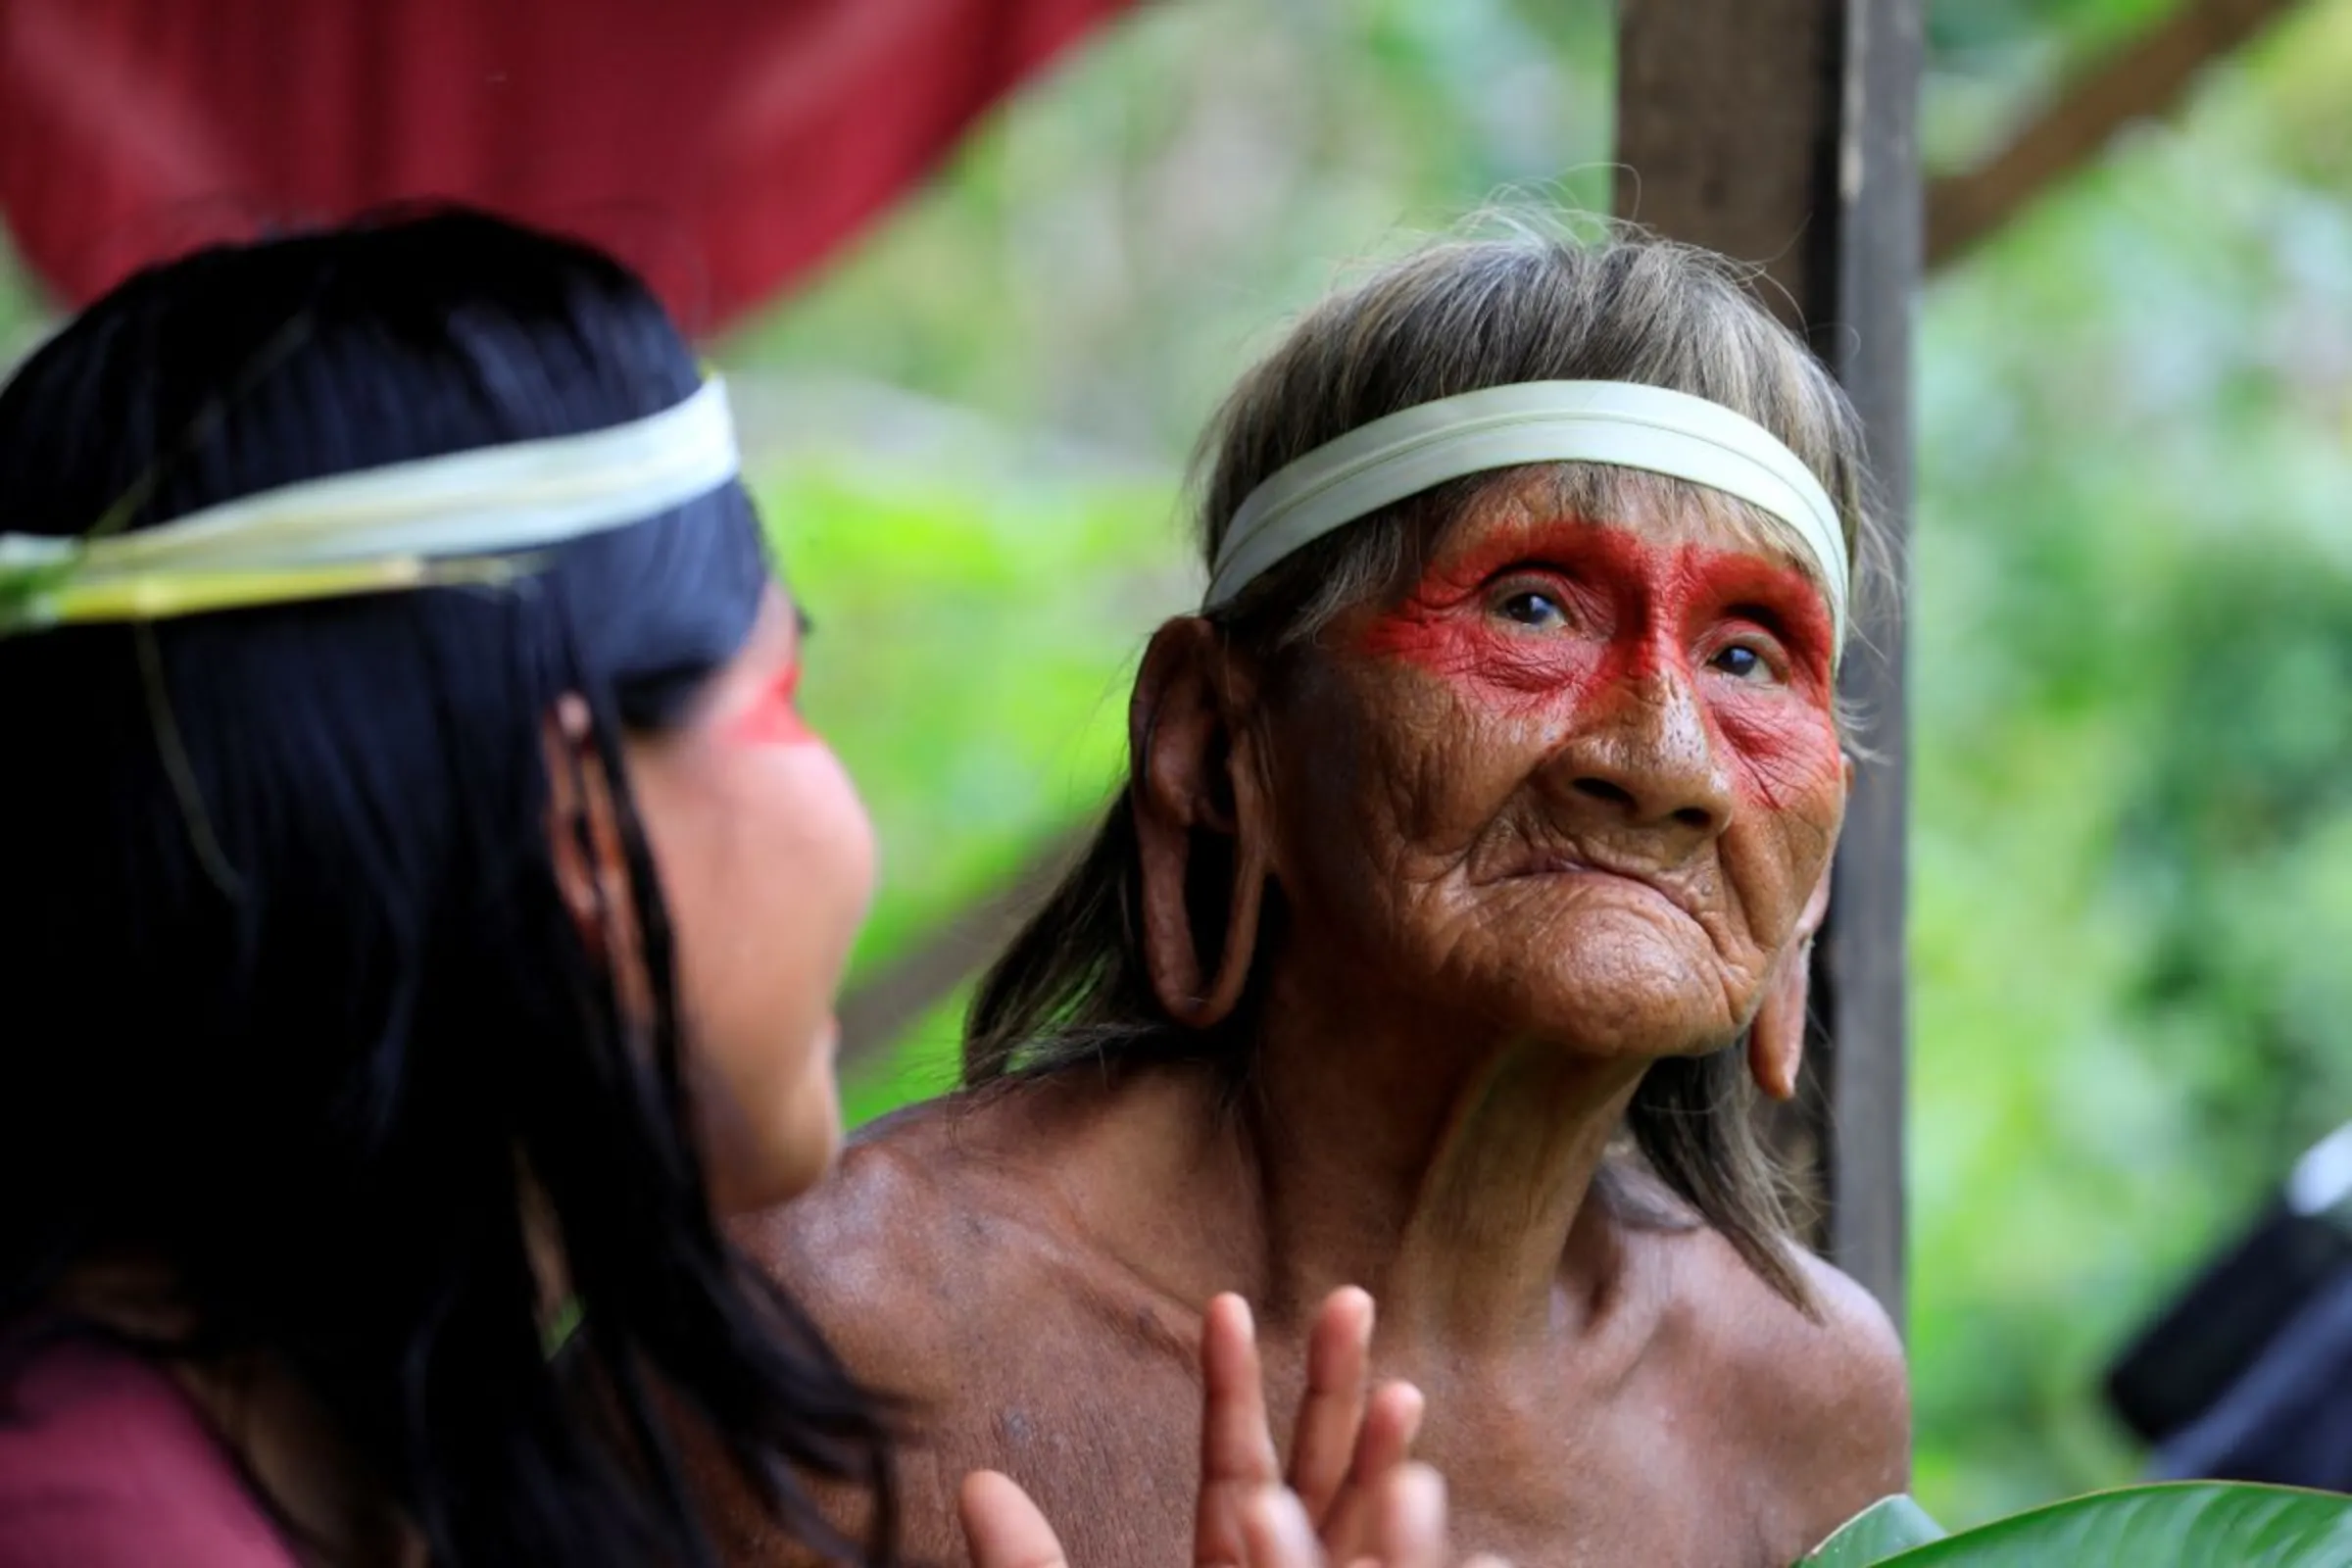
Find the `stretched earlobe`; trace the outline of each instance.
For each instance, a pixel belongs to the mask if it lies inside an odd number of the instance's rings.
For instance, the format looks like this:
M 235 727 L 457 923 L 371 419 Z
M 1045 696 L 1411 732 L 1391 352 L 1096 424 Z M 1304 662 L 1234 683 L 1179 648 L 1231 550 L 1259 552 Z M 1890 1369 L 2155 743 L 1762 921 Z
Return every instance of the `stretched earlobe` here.
M 1269 862 L 1265 807 L 1246 731 L 1233 721 L 1236 708 L 1227 658 L 1208 622 L 1186 616 L 1163 625 L 1147 651 L 1130 710 L 1134 778 L 1130 801 L 1139 845 L 1144 953 L 1154 995 L 1171 1019 L 1201 1031 L 1221 1023 L 1241 1002 L 1255 952 Z M 1212 953 L 1203 956 L 1203 927 L 1215 932 Z
M 1786 1102 L 1794 1098 L 1803 1054 L 1813 943 L 1809 936 L 1790 953 L 1771 982 L 1750 1025 L 1746 1046 L 1750 1072 L 1759 1090 L 1771 1100 Z
M 1832 868 L 1826 864 L 1799 917 L 1795 943 L 1770 981 L 1749 1028 L 1747 1050 L 1750 1072 L 1758 1088 L 1770 1099 L 1785 1102 L 1795 1097 L 1807 1031 L 1814 941 L 1827 915 L 1832 882 Z
M 1155 877 L 1148 856 L 1145 871 L 1145 911 L 1147 961 L 1156 998 L 1174 1021 L 1194 1030 L 1209 1030 L 1233 1014 L 1247 985 L 1255 952 L 1265 878 L 1265 859 L 1252 846 L 1253 833 L 1238 837 L 1226 875 L 1221 936 L 1214 948 L 1213 969 L 1204 964 L 1195 919 L 1195 901 L 1184 896 L 1193 866 L 1168 867 L 1172 874 Z M 1177 897 L 1165 901 L 1154 896 L 1156 889 L 1174 884 Z

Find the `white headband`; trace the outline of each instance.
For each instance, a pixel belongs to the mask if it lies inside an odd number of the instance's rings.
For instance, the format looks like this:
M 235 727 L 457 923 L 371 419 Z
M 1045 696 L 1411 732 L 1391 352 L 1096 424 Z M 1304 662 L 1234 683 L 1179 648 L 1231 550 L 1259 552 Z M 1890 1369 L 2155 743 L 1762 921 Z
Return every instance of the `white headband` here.
M 649 416 L 587 433 L 509 443 L 323 477 L 243 497 L 148 529 L 87 538 L 0 533 L 0 637 L 58 624 L 154 618 L 511 574 L 524 564 L 509 558 L 643 520 L 709 494 L 737 475 L 741 464 L 724 387 L 715 377 L 675 406 Z
M 1845 639 L 1848 589 L 1847 556 L 1838 510 L 1818 478 L 1787 446 L 1758 424 L 1717 403 L 1646 384 L 1600 381 L 1541 381 L 1499 386 L 1411 407 L 1354 429 L 1285 466 L 1250 493 L 1227 527 L 1203 609 L 1219 609 L 1275 563 L 1330 532 L 1435 485 L 1475 472 L 1533 463 L 1584 462 L 1638 468 L 1687 480 L 1745 501 L 1786 523 L 1821 577 L 1839 648 Z

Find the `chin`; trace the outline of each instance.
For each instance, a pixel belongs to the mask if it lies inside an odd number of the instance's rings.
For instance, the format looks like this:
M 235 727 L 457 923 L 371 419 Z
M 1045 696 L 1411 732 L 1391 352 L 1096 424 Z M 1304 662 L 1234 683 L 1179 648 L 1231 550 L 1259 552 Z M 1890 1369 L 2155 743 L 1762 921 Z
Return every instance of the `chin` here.
M 785 1203 L 814 1188 L 829 1171 L 842 1144 L 838 1123 L 821 1139 L 798 1140 L 791 1149 L 772 1154 L 756 1172 L 737 1168 L 713 1171 L 710 1185 L 714 1210 L 723 1217 L 760 1211 Z
M 763 1138 L 721 1139 L 710 1166 L 712 1207 L 723 1216 L 767 1209 L 808 1192 L 823 1179 L 840 1153 L 845 1137 L 837 1094 L 829 1070 L 820 1091 L 816 1085 L 796 1096 L 785 1113 Z
M 1645 922 L 1631 930 L 1613 921 L 1601 930 L 1585 929 L 1519 948 L 1521 954 L 1548 949 L 1553 960 L 1539 967 L 1523 962 L 1503 966 L 1494 998 L 1502 1004 L 1480 1009 L 1509 1021 L 1514 1030 L 1572 1046 L 1578 1054 L 1649 1059 L 1702 1054 L 1738 1039 L 1739 1025 L 1727 1016 L 1720 968 L 1711 950 L 1695 956 L 1688 944 L 1664 939 Z
M 1529 1023 L 1528 1033 L 1556 1042 L 1579 1056 L 1650 1061 L 1709 1054 L 1737 1040 L 1739 1031 L 1723 1027 L 1719 1010 L 1709 1009 L 1703 1017 L 1687 1008 L 1672 1016 L 1661 1017 L 1644 1009 L 1634 998 L 1585 997 L 1543 1011 Z
M 801 1196 L 818 1185 L 831 1170 L 838 1157 L 844 1141 L 837 1117 L 819 1137 L 809 1140 L 794 1150 L 792 1157 L 781 1172 L 767 1200 L 769 1204 L 780 1203 Z
M 782 1202 L 809 1191 L 827 1175 L 840 1154 L 845 1140 L 844 1125 L 837 1093 L 828 1072 L 823 1094 L 807 1096 L 803 1103 L 811 1113 L 777 1147 L 769 1204 Z

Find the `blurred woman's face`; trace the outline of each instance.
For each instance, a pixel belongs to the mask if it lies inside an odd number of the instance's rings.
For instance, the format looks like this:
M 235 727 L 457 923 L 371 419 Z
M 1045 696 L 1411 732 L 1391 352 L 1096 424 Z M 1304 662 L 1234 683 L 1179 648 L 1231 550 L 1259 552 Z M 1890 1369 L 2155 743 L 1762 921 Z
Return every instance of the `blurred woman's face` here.
M 1798 938 L 1801 913 L 1826 872 L 1841 820 L 1847 776 L 1834 706 L 1832 620 L 1820 591 L 1786 555 L 1733 539 L 1701 515 L 1560 516 L 1539 473 L 1461 519 L 1437 546 L 1423 578 L 1397 602 L 1365 606 L 1332 625 L 1300 679 L 1273 711 L 1277 875 L 1300 912 L 1293 926 L 1342 946 L 1341 960 L 1515 1032 L 1639 1057 L 1708 1051 L 1736 1040 Z
M 679 1005 L 714 1202 L 723 1212 L 762 1206 L 804 1191 L 822 1175 L 841 1142 L 833 1002 L 873 888 L 875 854 L 870 822 L 837 758 L 802 721 L 794 706 L 802 650 L 798 615 L 784 591 L 775 589 L 744 649 L 706 688 L 684 725 L 628 744 L 629 782 L 650 842 L 673 930 Z

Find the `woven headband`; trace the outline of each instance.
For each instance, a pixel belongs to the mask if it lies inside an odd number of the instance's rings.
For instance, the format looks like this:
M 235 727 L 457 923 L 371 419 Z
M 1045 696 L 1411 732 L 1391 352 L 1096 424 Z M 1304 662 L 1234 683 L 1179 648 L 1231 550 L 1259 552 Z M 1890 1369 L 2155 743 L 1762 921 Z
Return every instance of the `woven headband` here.
M 1848 559 L 1838 510 L 1818 478 L 1786 445 L 1756 422 L 1709 400 L 1644 384 L 1601 381 L 1543 381 L 1499 386 L 1411 407 L 1354 429 L 1285 466 L 1254 489 L 1236 512 L 1218 553 L 1203 609 L 1219 609 L 1273 564 L 1326 534 L 1435 485 L 1472 473 L 1534 463 L 1584 462 L 1637 468 L 1687 480 L 1745 501 L 1781 521 L 1818 571 L 1840 649 L 1847 625 Z
M 0 638 L 66 624 L 153 619 L 455 582 L 507 580 L 531 568 L 528 553 L 643 520 L 710 493 L 739 474 L 739 454 L 723 384 L 714 378 L 671 408 L 647 417 L 581 434 L 514 442 L 343 473 L 250 495 L 143 530 L 74 537 L 0 533 Z

